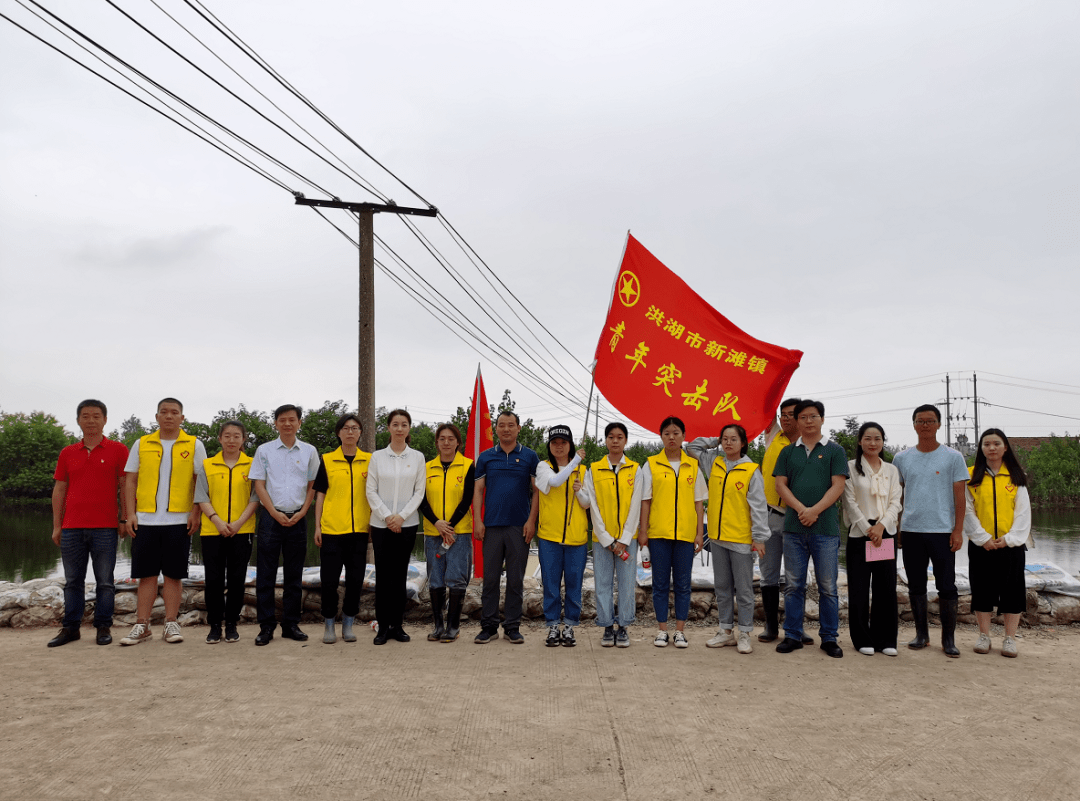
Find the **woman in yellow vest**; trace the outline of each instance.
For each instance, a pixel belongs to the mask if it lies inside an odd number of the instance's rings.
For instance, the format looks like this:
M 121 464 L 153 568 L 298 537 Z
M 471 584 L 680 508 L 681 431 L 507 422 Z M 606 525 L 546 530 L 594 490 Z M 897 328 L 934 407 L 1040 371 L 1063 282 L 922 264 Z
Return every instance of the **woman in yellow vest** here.
M 431 605 L 434 619 L 434 630 L 426 636 L 429 641 L 452 642 L 458 638 L 461 612 L 470 576 L 472 551 L 472 503 L 474 487 L 474 462 L 459 452 L 462 444 L 460 431 L 454 424 L 444 423 L 437 428 L 435 436 L 438 455 L 426 464 L 426 492 L 419 509 L 424 519 L 425 548 Z M 443 620 L 448 591 L 449 605 Z
M 676 629 L 673 642 L 676 648 L 688 648 L 684 629 L 689 613 L 693 559 L 703 546 L 703 503 L 709 492 L 697 460 L 683 451 L 685 425 L 680 418 L 669 416 L 662 421 L 659 431 L 665 449 L 648 458 L 641 471 L 642 503 L 638 542 L 643 549 L 648 545 L 652 568 L 652 599 L 659 630 L 653 644 L 660 648 L 669 644 L 668 613 L 670 586 L 674 584 Z
M 348 413 L 341 416 L 335 424 L 335 435 L 339 438 L 340 448 L 321 456 L 318 473 L 313 485 L 316 497 L 314 542 L 320 549 L 321 610 L 325 626 L 323 642 L 330 645 L 336 642 L 335 621 L 338 611 L 338 590 L 343 568 L 346 584 L 342 606 L 342 639 L 346 642 L 356 642 L 353 626 L 358 613 L 365 575 L 369 531 L 370 509 L 366 494 L 366 487 L 371 454 L 357 448 L 363 427 L 357 414 Z
M 1016 657 L 1018 653 L 1015 637 L 1020 618 L 1026 607 L 1026 594 L 1024 574 L 1026 550 L 1030 535 L 1031 509 L 1026 477 L 1004 432 L 993 427 L 982 434 L 967 488 L 967 507 L 964 532 L 968 539 L 969 570 L 972 592 L 972 608 L 976 614 L 980 635 L 974 651 L 982 655 L 991 650 L 990 625 L 994 607 L 1004 618 L 1005 636 L 1000 650 L 1004 657 Z
M 571 458 L 574 448 L 571 429 L 564 425 L 556 425 L 548 429 L 548 460 L 538 463 L 535 481 L 539 494 L 538 553 L 542 577 L 545 623 L 549 627 L 545 645 L 572 647 L 576 644 L 574 629 L 580 624 L 583 577 L 587 559 L 588 522 L 586 512 L 590 502 L 584 488 L 586 469 L 581 463 L 586 453 L 581 449 Z
M 259 504 L 248 474 L 253 459 L 242 451 L 248 437 L 245 426 L 237 420 L 227 420 L 219 426 L 218 440 L 223 449 L 217 454 L 203 461 L 203 474 L 197 477 L 195 500 L 202 510 L 200 541 L 205 572 L 205 601 L 210 631 L 205 640 L 210 645 L 222 641 L 221 627 L 224 621 L 226 643 L 233 643 L 239 640 L 237 628 L 243 604 L 248 565 L 252 549 L 252 536 L 256 527 L 255 513 Z
M 754 602 L 753 579 L 753 554 L 763 555 L 771 533 L 768 521 L 768 508 L 761 471 L 747 455 L 748 439 L 744 427 L 729 423 L 721 431 L 718 450 L 715 439 L 697 438 L 686 449 L 698 458 L 702 469 L 708 473 L 708 532 L 720 626 L 717 634 L 705 644 L 712 648 L 736 645 L 740 655 L 753 652 L 749 634 L 753 629 Z M 738 637 L 733 635 L 736 601 L 738 605 Z

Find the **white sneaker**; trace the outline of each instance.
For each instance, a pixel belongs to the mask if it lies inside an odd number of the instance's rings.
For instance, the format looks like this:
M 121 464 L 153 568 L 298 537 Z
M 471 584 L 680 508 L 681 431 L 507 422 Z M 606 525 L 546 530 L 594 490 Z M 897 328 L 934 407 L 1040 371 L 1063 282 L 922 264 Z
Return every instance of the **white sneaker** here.
M 715 636 L 711 638 L 706 642 L 706 646 L 712 648 L 717 648 L 736 645 L 737 641 L 732 630 L 728 630 L 720 629 Z
M 654 646 L 659 647 L 666 647 L 669 643 L 669 636 L 668 632 L 664 630 L 660 630 L 654 640 Z
M 689 643 L 685 636 L 683 632 L 677 630 L 674 635 L 674 646 L 677 648 L 687 648 Z
M 980 654 L 988 654 L 991 649 L 991 640 L 988 634 L 980 633 L 979 638 L 974 648 L 974 652 Z
M 163 639 L 168 643 L 178 643 L 183 642 L 183 638 L 180 625 L 177 621 L 166 621 L 163 635 Z
M 887 656 L 896 657 L 898 652 L 896 648 L 891 647 L 887 647 L 882 649 L 882 653 Z
M 129 634 L 120 640 L 120 644 L 126 646 L 135 645 L 152 638 L 152 634 L 149 624 L 136 623 Z
M 737 646 L 738 653 L 743 654 L 748 654 L 752 653 L 752 647 L 749 633 L 741 630 L 738 635 Z
M 1014 638 L 1006 636 L 1003 640 L 1001 648 L 1001 656 L 1014 658 L 1018 656 L 1018 650 L 1016 642 Z
M 859 653 L 865 655 L 869 656 L 873 656 L 875 652 L 872 647 L 866 646 L 868 647 L 863 647 L 858 649 Z

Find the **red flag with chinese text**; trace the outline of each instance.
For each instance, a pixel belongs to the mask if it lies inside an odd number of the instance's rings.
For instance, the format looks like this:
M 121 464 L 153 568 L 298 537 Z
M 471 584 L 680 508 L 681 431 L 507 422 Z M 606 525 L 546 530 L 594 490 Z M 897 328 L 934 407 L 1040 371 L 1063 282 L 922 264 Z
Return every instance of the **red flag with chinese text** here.
M 596 347 L 594 375 L 596 386 L 614 407 L 637 424 L 654 432 L 665 417 L 672 414 L 686 422 L 686 439 L 718 435 L 723 425 L 734 422 L 744 426 L 751 441 L 770 424 L 793 372 L 798 368 L 803 352 L 780 347 L 752 338 L 707 303 L 692 289 L 629 234 L 603 331 Z
M 483 451 L 494 447 L 494 441 L 490 409 L 487 400 L 480 369 L 478 365 L 465 445 L 465 456 L 475 462 Z M 474 540 L 474 576 L 483 577 L 482 541 Z M 474 508 L 473 513 L 474 519 L 482 517 L 483 510 Z

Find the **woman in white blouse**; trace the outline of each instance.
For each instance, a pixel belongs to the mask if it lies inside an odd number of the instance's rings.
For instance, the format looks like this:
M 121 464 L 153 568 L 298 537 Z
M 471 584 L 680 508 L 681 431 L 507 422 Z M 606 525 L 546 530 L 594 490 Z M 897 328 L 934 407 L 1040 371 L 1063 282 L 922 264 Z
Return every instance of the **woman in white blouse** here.
M 373 642 L 377 645 L 385 644 L 389 638 L 405 643 L 411 639 L 402 627 L 409 559 L 415 543 L 419 520 L 418 509 L 425 493 L 425 457 L 421 452 L 408 447 L 411 417 L 406 410 L 396 409 L 388 414 L 389 446 L 372 454 L 365 491 L 371 508 L 370 536 L 374 551 L 376 574 L 376 614 L 379 628 Z
M 862 654 L 872 656 L 877 650 L 889 656 L 897 656 L 898 612 L 896 588 L 896 563 L 895 536 L 901 508 L 902 491 L 898 469 L 882 459 L 881 454 L 886 440 L 883 428 L 878 423 L 866 422 L 859 428 L 855 459 L 849 462 L 849 480 L 844 484 L 843 507 L 849 528 L 846 555 L 849 603 L 849 631 L 854 646 Z M 873 594 L 873 608 L 870 603 L 871 589 Z
M 1006 657 L 1016 657 L 1018 653 L 1015 637 L 1021 614 L 1026 610 L 1025 558 L 1031 525 L 1031 509 L 1025 473 L 1019 463 L 1004 432 L 991 428 L 982 433 L 967 489 L 965 532 L 968 539 L 969 568 L 972 592 L 972 609 L 976 615 L 980 633 L 974 652 L 985 655 L 991 650 L 990 625 L 995 606 L 1004 619 L 1005 634 L 1000 653 Z

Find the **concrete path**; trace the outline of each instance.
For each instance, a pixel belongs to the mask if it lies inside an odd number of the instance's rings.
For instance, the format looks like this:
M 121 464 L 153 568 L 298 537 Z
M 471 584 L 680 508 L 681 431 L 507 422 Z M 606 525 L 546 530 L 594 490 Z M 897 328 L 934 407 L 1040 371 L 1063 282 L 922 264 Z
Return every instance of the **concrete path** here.
M 527 644 L 473 644 L 475 625 L 455 644 L 427 643 L 420 628 L 408 627 L 414 642 L 373 647 L 368 631 L 359 644 L 324 646 L 314 625 L 308 645 L 277 639 L 264 649 L 253 647 L 254 626 L 242 627 L 240 644 L 205 645 L 205 626 L 185 629 L 186 642 L 171 646 L 159 639 L 130 648 L 95 646 L 89 628 L 80 642 L 47 650 L 52 630 L 0 630 L 0 799 L 132 799 L 478 799 L 909 799 L 1077 799 L 1080 788 L 1080 630 L 1028 631 L 1015 661 L 992 655 L 973 655 L 974 633 L 960 632 L 961 660 L 948 660 L 937 647 L 892 658 L 861 656 L 846 646 L 843 660 L 830 659 L 815 646 L 784 657 L 763 644 L 750 656 L 704 648 L 712 629 L 690 628 L 690 649 L 652 647 L 652 629 L 636 628 L 631 649 L 602 649 L 596 627 L 582 628 L 577 648 L 545 649 L 541 628 L 525 629 Z

